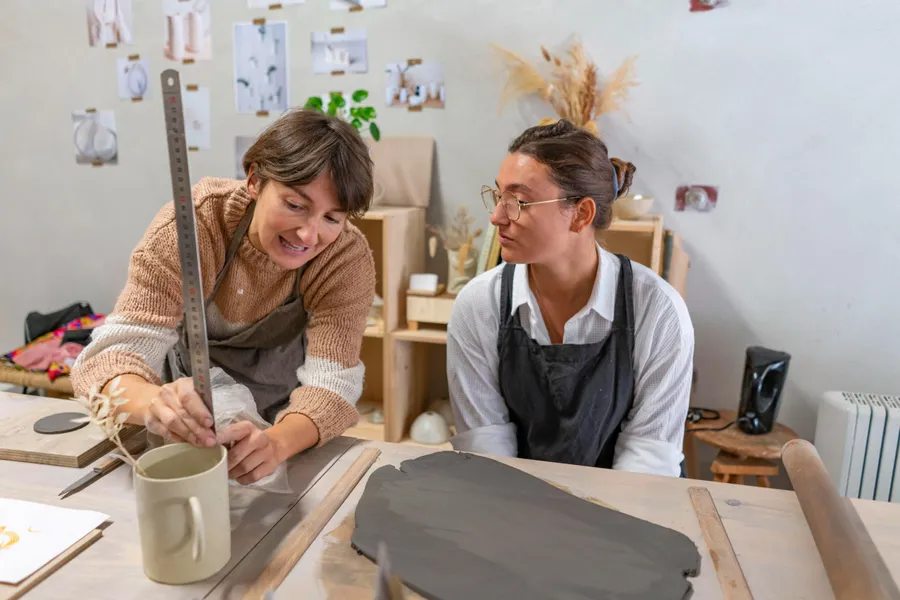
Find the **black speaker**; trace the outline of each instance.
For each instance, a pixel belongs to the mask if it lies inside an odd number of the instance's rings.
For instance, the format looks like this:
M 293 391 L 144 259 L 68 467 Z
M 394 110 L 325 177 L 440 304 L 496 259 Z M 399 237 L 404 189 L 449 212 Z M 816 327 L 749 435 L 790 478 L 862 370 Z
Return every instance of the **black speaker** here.
M 769 433 L 775 425 L 781 394 L 785 383 L 790 357 L 787 353 L 756 346 L 747 348 L 740 403 L 738 413 L 738 425 L 745 433 L 754 435 Z

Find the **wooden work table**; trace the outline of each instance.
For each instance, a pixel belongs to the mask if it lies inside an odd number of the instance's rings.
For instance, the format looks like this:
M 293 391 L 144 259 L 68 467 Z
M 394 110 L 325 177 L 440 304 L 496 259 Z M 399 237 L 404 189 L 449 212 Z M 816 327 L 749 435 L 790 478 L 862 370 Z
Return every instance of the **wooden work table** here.
M 373 598 L 374 565 L 349 547 L 353 512 L 370 473 L 381 466 L 394 464 L 434 451 L 429 448 L 343 438 L 291 460 L 291 482 L 300 497 L 241 491 L 231 498 L 243 508 L 233 509 L 232 563 L 208 581 L 185 586 L 163 586 L 143 576 L 130 470 L 122 467 L 66 500 L 59 500 L 57 493 L 87 470 L 0 461 L 1 496 L 109 513 L 112 523 L 104 530 L 103 537 L 25 596 L 36 599 L 68 597 L 100 599 L 161 598 L 240 598 L 242 590 L 260 574 L 287 535 L 324 497 L 366 446 L 381 449 L 381 455 L 279 587 L 274 600 L 291 598 L 352 600 Z M 755 598 L 773 600 L 784 598 L 826 600 L 833 597 L 826 573 L 794 492 L 513 459 L 498 459 L 585 498 L 682 532 L 696 542 L 702 558 L 701 574 L 692 580 L 695 600 L 723 599 L 721 588 L 687 491 L 694 484 L 708 487 Z M 852 501 L 895 579 L 900 579 L 900 505 L 860 500 Z M 15 400 L 15 396 L 0 394 L 0 419 L 4 404 Z

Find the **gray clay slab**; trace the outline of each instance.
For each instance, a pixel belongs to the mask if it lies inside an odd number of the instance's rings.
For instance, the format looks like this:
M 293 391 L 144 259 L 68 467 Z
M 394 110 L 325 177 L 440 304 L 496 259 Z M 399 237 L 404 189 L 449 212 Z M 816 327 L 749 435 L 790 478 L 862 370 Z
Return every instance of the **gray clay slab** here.
M 430 600 L 535 600 L 539 599 L 680 600 L 690 597 L 692 586 L 684 577 L 699 574 L 700 556 L 695 544 L 682 533 L 585 501 L 524 472 L 488 458 L 450 451 L 430 454 L 392 466 L 381 467 L 371 474 L 356 510 L 352 546 L 369 558 L 376 561 L 379 541 L 385 541 L 393 570 L 412 589 Z
M 33 428 L 36 433 L 45 434 L 58 434 L 71 432 L 85 427 L 88 423 L 85 419 L 86 413 L 70 412 L 65 412 L 46 416 L 36 421 Z M 82 420 L 82 422 L 77 421 Z

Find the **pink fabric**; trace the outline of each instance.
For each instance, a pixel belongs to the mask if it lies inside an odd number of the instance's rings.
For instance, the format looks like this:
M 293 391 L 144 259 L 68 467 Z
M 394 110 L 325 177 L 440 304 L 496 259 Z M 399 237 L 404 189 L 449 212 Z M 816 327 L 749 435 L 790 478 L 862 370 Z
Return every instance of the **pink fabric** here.
M 52 363 L 71 364 L 82 350 L 82 346 L 71 341 L 60 345 L 58 338 L 51 338 L 44 342 L 29 346 L 13 358 L 14 362 L 20 367 L 30 370 L 46 371 Z

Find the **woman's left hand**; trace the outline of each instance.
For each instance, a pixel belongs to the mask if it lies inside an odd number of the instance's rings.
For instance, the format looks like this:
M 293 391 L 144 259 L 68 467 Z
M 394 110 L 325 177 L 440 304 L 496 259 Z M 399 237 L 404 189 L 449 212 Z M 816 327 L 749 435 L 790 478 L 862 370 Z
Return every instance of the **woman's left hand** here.
M 271 474 L 282 461 L 278 447 L 274 440 L 254 424 L 248 421 L 241 421 L 229 425 L 218 432 L 218 442 L 226 446 L 230 443 L 235 444 L 228 450 L 227 457 L 229 477 L 244 485 L 253 483 Z

